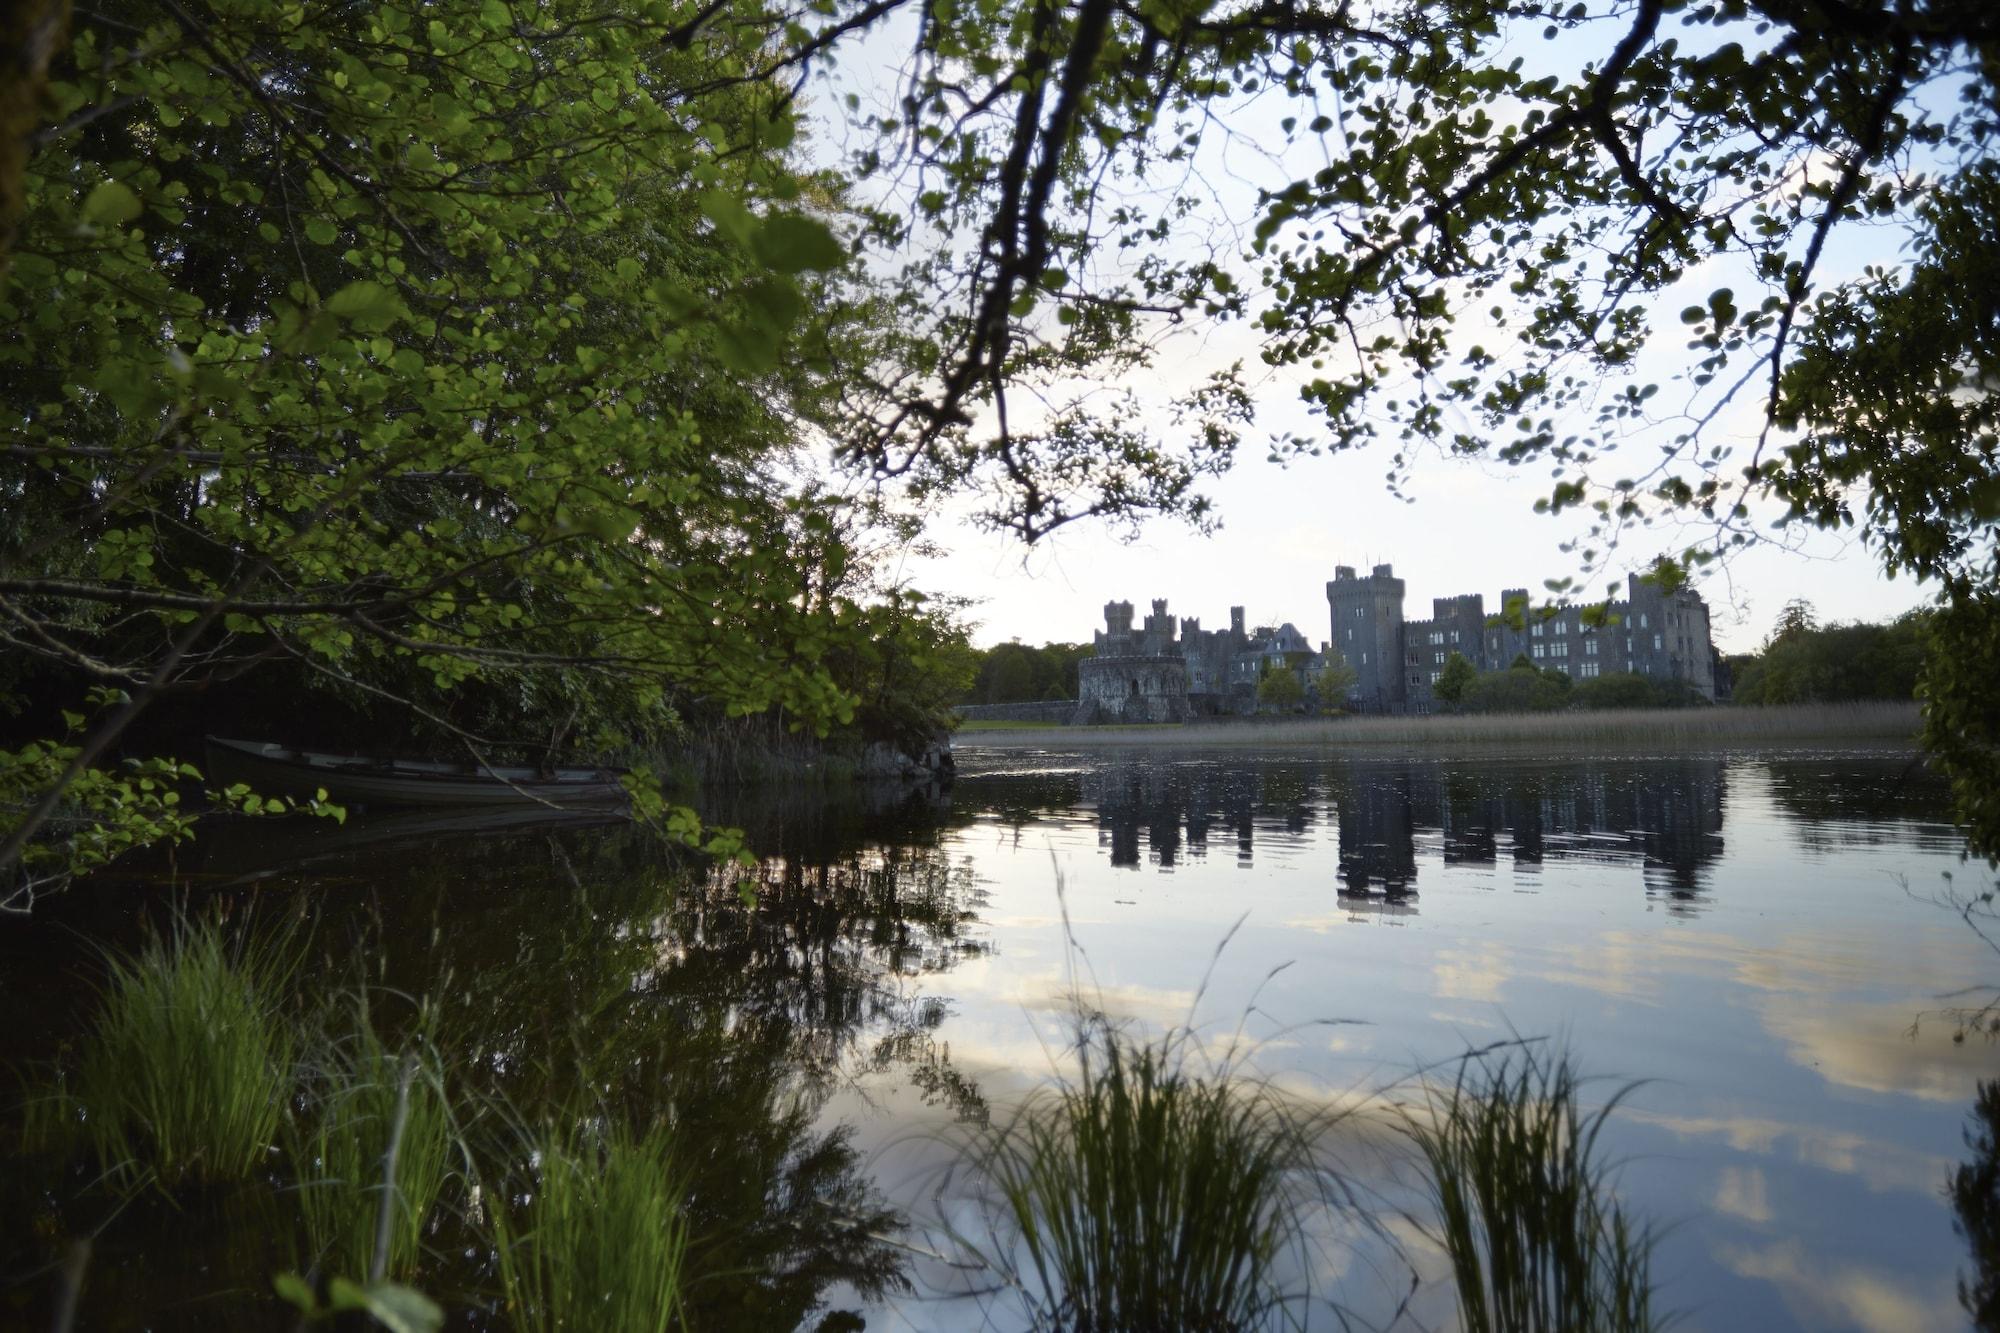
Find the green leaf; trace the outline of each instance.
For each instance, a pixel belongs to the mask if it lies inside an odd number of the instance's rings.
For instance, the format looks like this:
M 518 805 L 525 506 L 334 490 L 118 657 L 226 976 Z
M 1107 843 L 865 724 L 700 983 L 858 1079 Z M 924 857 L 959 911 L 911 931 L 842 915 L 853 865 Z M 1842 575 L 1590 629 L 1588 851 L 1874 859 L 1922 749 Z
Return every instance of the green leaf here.
M 384 1281 L 362 1286 L 343 1278 L 334 1278 L 329 1284 L 330 1303 L 335 1310 L 363 1310 L 393 1333 L 433 1333 L 443 1325 L 444 1312 L 438 1305 L 420 1292 L 403 1285 Z
M 755 229 L 755 220 L 736 194 L 721 190 L 707 190 L 699 196 L 699 205 L 702 213 L 726 236 L 739 242 L 749 243 Z
M 392 323 L 405 313 L 401 300 L 390 288 L 372 280 L 362 279 L 346 285 L 325 302 L 325 308 L 329 313 L 350 321 L 364 329 L 380 328 Z
M 310 1314 L 318 1308 L 317 1298 L 311 1286 L 295 1273 L 277 1273 L 273 1278 L 273 1287 L 279 1297 L 305 1314 Z
M 754 249 L 761 261 L 778 272 L 789 274 L 810 270 L 829 270 L 838 268 L 847 261 L 847 250 L 826 225 L 814 219 L 796 214 L 780 214 L 765 220 L 755 234 Z
M 143 208 L 136 194 L 127 185 L 117 181 L 105 181 L 97 185 L 85 199 L 81 213 L 84 220 L 96 225 L 118 225 L 136 218 Z

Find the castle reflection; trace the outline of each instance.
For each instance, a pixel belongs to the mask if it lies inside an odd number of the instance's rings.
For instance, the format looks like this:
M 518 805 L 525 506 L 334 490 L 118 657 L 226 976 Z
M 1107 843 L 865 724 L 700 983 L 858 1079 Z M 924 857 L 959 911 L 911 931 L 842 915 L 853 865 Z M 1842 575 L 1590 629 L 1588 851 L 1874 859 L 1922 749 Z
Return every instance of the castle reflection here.
M 1064 808 L 1092 819 L 1111 866 L 1171 871 L 1184 862 L 1232 852 L 1237 865 L 1250 868 L 1258 857 L 1330 857 L 1341 897 L 1412 905 L 1421 865 L 1510 866 L 1515 876 L 1537 876 L 1545 863 L 1588 862 L 1639 867 L 1646 888 L 1682 911 L 1699 906 L 1707 872 L 1723 851 L 1724 761 L 1718 757 L 1461 765 L 1432 761 L 1203 760 L 1103 759 L 1089 767 L 1057 774 L 994 774 L 960 789 L 957 803 L 986 805 L 996 812 Z

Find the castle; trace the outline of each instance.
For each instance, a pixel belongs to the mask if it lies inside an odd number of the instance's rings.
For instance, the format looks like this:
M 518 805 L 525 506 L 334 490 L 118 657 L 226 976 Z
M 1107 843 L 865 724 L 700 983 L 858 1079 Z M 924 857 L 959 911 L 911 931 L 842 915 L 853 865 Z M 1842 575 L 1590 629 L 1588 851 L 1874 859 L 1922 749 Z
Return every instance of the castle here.
M 1481 672 L 1505 670 L 1519 658 L 1585 680 L 1624 672 L 1654 681 L 1680 681 L 1705 700 L 1715 701 L 1721 680 L 1706 603 L 1691 589 L 1668 590 L 1636 575 L 1628 577 L 1627 598 L 1610 602 L 1599 624 L 1588 622 L 1581 607 L 1564 607 L 1526 617 L 1520 629 L 1489 621 L 1481 594 L 1433 599 L 1430 619 L 1404 620 L 1404 582 L 1383 563 L 1364 576 L 1343 565 L 1326 585 L 1331 636 L 1317 652 L 1291 623 L 1246 631 L 1243 607 L 1232 608 L 1229 629 L 1203 632 L 1197 619 L 1174 620 L 1164 599 L 1153 600 L 1151 613 L 1135 631 L 1131 602 L 1111 602 L 1105 608 L 1105 629 L 1095 634 L 1094 656 L 1079 663 L 1079 696 L 1072 722 L 1180 722 L 1196 716 L 1255 712 L 1258 680 L 1273 669 L 1293 670 L 1310 696 L 1318 673 L 1337 654 L 1356 675 L 1345 706 L 1370 713 L 1430 713 L 1438 706 L 1433 689 L 1452 653 L 1462 654 Z M 1502 591 L 1499 609 L 1530 602 L 1526 588 Z
M 1197 716 L 1255 712 L 1258 681 L 1270 670 L 1289 669 L 1299 674 L 1303 685 L 1320 659 L 1301 631 L 1289 623 L 1246 631 L 1244 607 L 1231 607 L 1228 630 L 1202 631 L 1198 618 L 1174 619 L 1168 612 L 1166 599 L 1156 599 L 1140 630 L 1132 629 L 1134 609 L 1130 602 L 1111 602 L 1104 607 L 1106 627 L 1094 635 L 1094 655 L 1078 662 L 1079 690 L 1073 724 L 1116 722 L 1181 722 Z

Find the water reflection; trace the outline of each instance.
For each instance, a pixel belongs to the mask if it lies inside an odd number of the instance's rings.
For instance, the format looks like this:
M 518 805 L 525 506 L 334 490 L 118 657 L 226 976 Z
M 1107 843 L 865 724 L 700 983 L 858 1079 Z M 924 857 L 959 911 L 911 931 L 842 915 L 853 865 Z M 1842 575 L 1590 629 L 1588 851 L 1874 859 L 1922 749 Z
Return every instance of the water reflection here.
M 1982 1081 L 1963 1136 L 1972 1157 L 1952 1170 L 1947 1181 L 1947 1192 L 1953 1208 L 1955 1228 L 1970 1250 L 1971 1270 L 1960 1274 L 1957 1285 L 1959 1301 L 1975 1327 L 1985 1333 L 2000 1330 L 2000 1082 Z
M 958 806 L 988 810 L 1018 828 L 1042 812 L 1089 811 L 1110 866 L 1167 870 L 1226 845 L 1239 868 L 1254 868 L 1259 848 L 1280 854 L 1321 849 L 1330 840 L 1341 894 L 1407 900 L 1418 888 L 1420 849 L 1436 845 L 1445 866 L 1507 866 L 1529 875 L 1549 860 L 1639 866 L 1647 888 L 1684 909 L 1699 906 L 1708 868 L 1721 856 L 1726 763 L 1720 756 L 1648 761 L 1458 764 L 1435 761 L 1337 762 L 1260 758 L 1259 762 L 1162 760 L 1148 756 L 1111 758 L 1078 771 L 975 773 L 955 794 Z
M 706 1329 L 789 1328 L 852 1309 L 879 1323 L 863 1294 L 893 1291 L 899 1272 L 883 1161 L 922 1125 L 978 1117 L 1046 1074 L 1048 1055 L 1026 1015 L 1051 1013 L 1067 975 L 1049 853 L 1073 867 L 1069 906 L 1090 947 L 1097 995 L 1137 1021 L 1184 1018 L 1222 935 L 1244 911 L 1255 915 L 1217 967 L 1218 1013 L 1267 983 L 1269 1010 L 1288 1020 L 1359 1017 L 1333 1039 L 1292 1032 L 1266 1048 L 1301 1083 L 1352 1086 L 1352 1069 L 1402 1069 L 1504 1023 L 1573 1032 L 1598 1069 L 1661 1081 L 1630 1120 L 1635 1160 L 1665 1163 L 1648 1211 L 1677 1229 L 1675 1263 L 1695 1276 L 1696 1326 L 1759 1330 L 1837 1322 L 1816 1293 L 1841 1290 L 1840 1310 L 1932 1311 L 1950 1304 L 1951 1239 L 1938 1187 L 1987 1048 L 1906 1036 L 1909 1014 L 1960 977 L 1950 919 L 1913 911 L 1884 875 L 1949 859 L 1936 784 L 1893 763 L 1844 759 L 1450 760 L 1144 753 L 1080 756 L 967 753 L 952 797 L 887 790 L 725 796 L 708 813 L 748 829 L 757 869 L 699 871 L 632 830 L 565 823 L 455 828 L 419 819 L 221 828 L 171 867 L 191 902 L 311 921 L 314 981 L 344 981 L 359 958 L 382 996 L 431 997 L 476 1086 L 500 1105 L 536 1108 L 577 1090 L 630 1117 L 671 1116 L 691 1145 L 690 1204 L 699 1238 L 689 1323 Z M 268 1291 L 272 1225 L 131 1209 L 100 1236 L 86 1295 L 85 1326 L 263 1326 L 269 1306 L 217 1306 L 213 1290 Z M 0 932 L 0 1063 L 44 1060 L 78 1032 L 94 943 L 130 943 L 171 908 L 157 869 L 55 898 L 33 931 Z M 0 1269 L 38 1274 L 59 1241 L 105 1221 L 19 1171 L 0 1183 Z M 1993 1203 L 2000 1097 L 1981 1087 L 1981 1187 L 1953 1204 L 1976 1257 L 1978 1300 L 1999 1289 Z M 432 1287 L 481 1327 L 481 1273 L 451 1235 Z M 881 1326 L 954 1327 L 917 1300 L 900 1306 Z M 1855 1276 L 1865 1266 L 1911 1275 L 1903 1287 Z M 40 1294 L 22 1308 L 46 1327 Z
M 569 821 L 453 829 L 401 817 L 336 826 L 224 825 L 176 867 L 178 889 L 106 879 L 54 900 L 33 931 L 0 935 L 0 1020 L 25 1063 L 55 1060 L 83 1023 L 94 944 L 131 945 L 175 910 L 222 911 L 258 930 L 293 915 L 306 920 L 311 956 L 297 976 L 301 1005 L 359 978 L 370 988 L 378 1023 L 400 1027 L 428 1008 L 439 1046 L 451 1056 L 470 1147 L 487 1182 L 530 1179 L 514 1126 L 581 1114 L 675 1126 L 691 1237 L 684 1313 L 693 1328 L 782 1330 L 818 1319 L 838 1286 L 850 1311 L 830 1310 L 828 1327 L 855 1326 L 855 1298 L 873 1298 L 902 1281 L 896 1214 L 866 1173 L 847 1126 L 822 1123 L 822 1107 L 843 1072 L 863 1062 L 933 1085 L 940 1100 L 977 1114 L 980 1094 L 932 1035 L 951 1010 L 935 979 L 984 947 L 976 916 L 984 897 L 965 862 L 942 849 L 935 801 L 898 799 L 845 809 L 823 800 L 735 812 L 772 853 L 753 871 L 699 868 L 636 830 Z M 11 1292 L 36 1327 L 49 1325 L 49 1260 L 71 1236 L 96 1234 L 80 1327 L 270 1327 L 270 1274 L 288 1267 L 288 1207 L 204 1210 L 193 1220 L 167 1206 L 119 1208 L 94 1193 L 89 1174 L 15 1162 L 0 1193 L 0 1270 L 39 1278 Z M 490 1326 L 488 1259 L 463 1223 L 447 1220 L 429 1241 L 434 1258 L 417 1280 L 475 1327 Z

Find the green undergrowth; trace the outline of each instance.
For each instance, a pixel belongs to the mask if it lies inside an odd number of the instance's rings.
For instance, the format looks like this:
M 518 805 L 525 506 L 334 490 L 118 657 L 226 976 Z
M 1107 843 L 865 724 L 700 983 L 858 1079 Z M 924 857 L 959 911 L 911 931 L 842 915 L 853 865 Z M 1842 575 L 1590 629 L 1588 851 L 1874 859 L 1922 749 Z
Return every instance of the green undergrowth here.
M 169 936 L 152 940 L 135 954 L 108 956 L 95 1014 L 65 1093 L 43 1101 L 29 1121 L 31 1140 L 56 1149 L 82 1142 L 107 1175 L 126 1181 L 151 1180 L 168 1187 L 241 1181 L 268 1167 L 288 1107 L 298 1035 L 281 1011 L 279 997 L 296 955 L 287 940 L 237 943 L 216 926 L 178 921 Z
M 304 1268 L 322 1273 L 403 1280 L 417 1268 L 428 1227 L 459 1162 L 442 1061 L 427 1045 L 406 1052 L 393 1049 L 379 1037 L 364 998 L 339 1008 L 347 1022 L 321 1035 L 300 1071 L 300 1109 L 288 1122 L 288 1141 L 298 1203 L 307 1245 Z
M 543 1130 L 527 1147 L 534 1174 L 508 1202 L 497 1202 L 490 1212 L 492 1241 L 512 1327 L 537 1333 L 589 1329 L 662 1333 L 676 1322 L 689 1234 L 681 1211 L 671 1135 L 661 1124 L 643 1132 L 588 1122 L 573 1128 Z
M 1233 1053 L 1207 1062 L 1187 1028 L 1145 1040 L 1088 1013 L 1078 1019 L 1075 1072 L 966 1143 L 967 1162 L 988 1193 L 994 1240 L 976 1244 L 952 1233 L 968 1263 L 983 1268 L 1025 1299 L 1033 1327 L 1071 1333 L 1137 1333 L 1165 1329 L 1215 1333 L 1312 1327 L 1321 1313 L 1348 1324 L 1336 1291 L 1306 1289 L 1323 1245 L 1364 1233 L 1399 1251 L 1385 1222 L 1395 1209 L 1365 1194 L 1342 1164 L 1340 1147 L 1370 1140 L 1365 1125 L 1337 1134 L 1353 1114 L 1286 1094 L 1249 1072 Z M 1468 1333 L 1653 1333 L 1672 1322 L 1659 1314 L 1651 1267 L 1655 1235 L 1617 1205 L 1599 1136 L 1630 1088 L 1586 1110 L 1574 1061 L 1523 1042 L 1506 1052 L 1464 1056 L 1454 1085 L 1414 1103 L 1392 1103 L 1392 1120 L 1412 1149 L 1428 1208 L 1412 1220 L 1448 1254 L 1460 1327 Z
M 1096 1018 L 1086 1018 L 1079 1029 L 1077 1075 L 1029 1102 L 979 1141 L 976 1164 L 998 1194 L 1003 1228 L 1027 1259 L 1015 1282 L 1037 1302 L 1038 1325 L 1086 1333 L 1149 1329 L 1228 1330 L 1261 1328 L 1280 1322 L 1295 1299 L 1280 1286 L 1284 1256 L 1302 1254 L 1322 1213 L 1344 1207 L 1345 1189 L 1323 1152 L 1330 1119 L 1233 1070 L 1195 1068 L 1186 1032 L 1142 1042 Z

